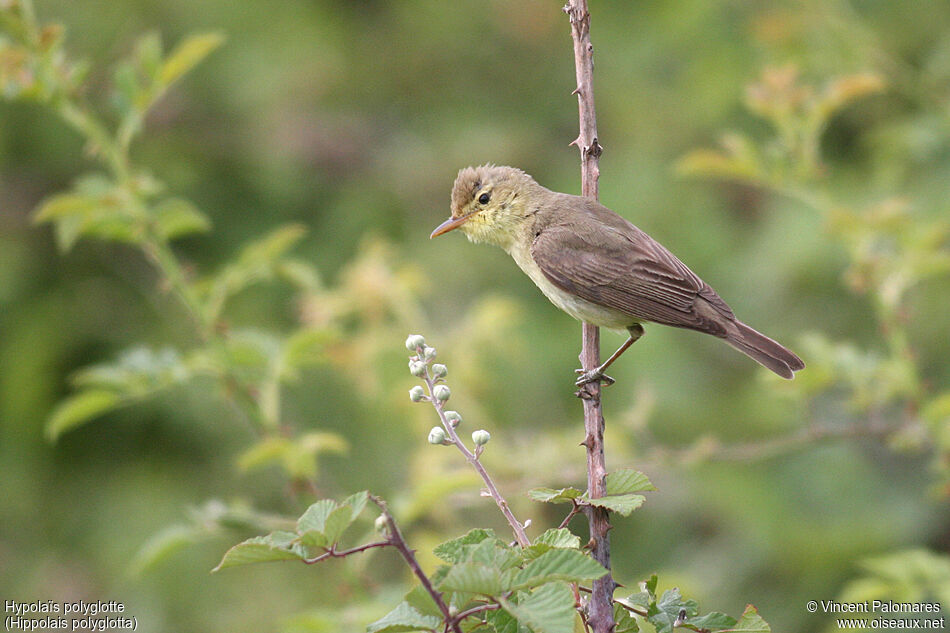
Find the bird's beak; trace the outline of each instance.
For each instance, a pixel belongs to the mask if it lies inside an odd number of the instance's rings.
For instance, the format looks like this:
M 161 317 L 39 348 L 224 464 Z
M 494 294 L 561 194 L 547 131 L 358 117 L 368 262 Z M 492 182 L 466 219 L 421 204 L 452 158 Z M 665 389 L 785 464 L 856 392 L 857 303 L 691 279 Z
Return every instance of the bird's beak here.
M 430 235 L 430 239 L 448 232 L 457 228 L 466 222 L 474 213 L 470 213 L 459 217 L 451 217 L 436 228 Z

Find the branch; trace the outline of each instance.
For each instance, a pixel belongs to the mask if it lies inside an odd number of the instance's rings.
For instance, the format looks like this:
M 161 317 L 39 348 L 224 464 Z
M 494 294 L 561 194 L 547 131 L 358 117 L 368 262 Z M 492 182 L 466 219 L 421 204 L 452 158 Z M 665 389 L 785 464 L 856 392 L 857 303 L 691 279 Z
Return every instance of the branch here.
M 304 559 L 303 562 L 309 565 L 317 563 L 330 558 L 341 558 L 364 551 L 375 548 L 384 547 L 393 545 L 392 540 L 384 540 L 371 543 L 345 550 L 337 551 L 332 547 L 323 554 L 309 559 Z
M 423 587 L 432 598 L 442 614 L 446 623 L 454 633 L 461 633 L 461 629 L 457 620 L 452 615 L 440 592 L 435 589 L 415 558 L 414 553 L 408 546 L 392 516 L 389 512 L 386 504 L 380 497 L 370 494 L 369 499 L 380 508 L 382 515 L 385 519 L 389 530 L 389 535 L 386 543 L 396 548 L 412 571 L 420 581 Z
M 569 0 L 563 9 L 569 16 L 574 50 L 579 118 L 579 135 L 573 143 L 579 148 L 581 156 L 582 194 L 596 200 L 598 196 L 599 158 L 603 150 L 598 140 L 593 92 L 593 48 L 590 38 L 590 16 L 587 0 Z M 589 507 L 584 510 L 588 518 L 592 544 L 591 555 L 608 570 L 608 574 L 593 583 L 588 621 L 595 633 L 612 633 L 615 623 L 613 616 L 612 597 L 616 585 L 610 573 L 609 514 L 604 508 Z M 600 396 L 601 386 L 597 380 L 583 386 L 577 393 L 583 401 L 588 471 L 588 492 L 591 498 L 598 498 L 605 495 L 606 466 L 603 443 L 604 421 Z M 583 325 L 583 341 L 580 359 L 583 370 L 588 371 L 599 365 L 599 328 L 586 322 Z
M 434 394 L 437 382 L 442 378 L 433 378 L 425 353 L 425 348 L 421 346 L 416 349 L 419 361 L 426 363 L 424 371 L 419 377 L 423 379 L 428 389 L 429 399 L 436 411 L 449 439 L 479 474 L 485 484 L 489 494 L 493 498 L 512 529 L 518 544 L 523 548 L 530 547 L 530 541 L 525 532 L 524 525 L 515 518 L 506 500 L 498 490 L 491 477 L 480 461 L 481 446 L 477 447 L 475 452 L 470 451 L 459 438 L 454 426 L 446 417 L 444 401 L 436 398 Z

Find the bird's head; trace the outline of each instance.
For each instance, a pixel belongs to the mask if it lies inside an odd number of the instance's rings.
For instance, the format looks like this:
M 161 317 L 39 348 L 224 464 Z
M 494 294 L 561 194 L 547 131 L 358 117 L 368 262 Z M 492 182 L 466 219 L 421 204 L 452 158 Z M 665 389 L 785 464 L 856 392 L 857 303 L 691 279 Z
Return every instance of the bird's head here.
M 520 169 L 504 166 L 483 165 L 478 167 L 468 167 L 460 170 L 453 187 L 451 199 L 451 217 L 433 231 L 430 237 L 435 237 L 459 227 L 472 242 L 488 242 L 507 249 L 517 237 L 531 206 L 528 200 L 542 188 L 528 175 Z

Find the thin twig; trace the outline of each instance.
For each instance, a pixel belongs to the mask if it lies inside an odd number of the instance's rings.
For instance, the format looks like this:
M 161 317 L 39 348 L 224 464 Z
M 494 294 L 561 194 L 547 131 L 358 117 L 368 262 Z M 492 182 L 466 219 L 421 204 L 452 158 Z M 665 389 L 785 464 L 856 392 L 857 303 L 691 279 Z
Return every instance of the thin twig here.
M 593 48 L 590 38 L 590 16 L 587 0 L 569 0 L 563 9 L 569 16 L 574 50 L 579 120 L 579 134 L 574 143 L 581 153 L 582 195 L 596 200 L 598 196 L 599 158 L 603 150 L 598 140 L 593 92 Z M 609 515 L 605 509 L 593 506 L 585 508 L 588 519 L 592 544 L 591 555 L 608 570 L 608 574 L 594 582 L 588 619 L 594 633 L 612 633 L 615 625 L 611 600 L 616 585 L 610 573 Z M 583 401 L 588 472 L 588 493 L 592 499 L 606 495 L 606 466 L 603 443 L 604 423 L 601 401 L 601 385 L 597 380 L 582 386 L 578 394 Z M 580 359 L 583 370 L 588 371 L 599 365 L 599 328 L 586 322 L 583 325 L 583 341 Z
M 458 623 L 453 617 L 449 608 L 442 597 L 442 593 L 436 590 L 416 559 L 413 550 L 409 548 L 392 516 L 389 512 L 386 503 L 380 498 L 370 494 L 369 499 L 380 508 L 382 514 L 385 518 L 389 531 L 387 542 L 398 550 L 409 567 L 421 583 L 426 592 L 430 595 L 442 614 L 447 626 L 455 633 L 461 633 L 461 629 Z
M 342 551 L 337 551 L 332 547 L 323 554 L 309 559 L 304 559 L 303 562 L 308 565 L 317 563 L 330 558 L 341 558 L 367 550 L 380 547 L 393 546 L 393 543 L 389 540 L 374 542 Z
M 425 373 L 422 377 L 427 386 L 430 399 L 450 440 L 479 474 L 485 484 L 489 494 L 493 498 L 512 529 L 519 545 L 524 548 L 530 546 L 530 541 L 525 532 L 524 526 L 513 514 L 506 500 L 498 490 L 491 477 L 479 460 L 479 456 L 468 449 L 460 439 L 453 426 L 445 416 L 443 402 L 434 397 L 434 390 L 436 382 L 431 375 L 427 365 Z M 423 351 L 418 350 L 421 359 Z
M 572 499 L 572 509 L 566 516 L 559 525 L 557 529 L 562 529 L 567 527 L 573 517 L 582 512 L 582 505 L 578 503 L 576 499 Z

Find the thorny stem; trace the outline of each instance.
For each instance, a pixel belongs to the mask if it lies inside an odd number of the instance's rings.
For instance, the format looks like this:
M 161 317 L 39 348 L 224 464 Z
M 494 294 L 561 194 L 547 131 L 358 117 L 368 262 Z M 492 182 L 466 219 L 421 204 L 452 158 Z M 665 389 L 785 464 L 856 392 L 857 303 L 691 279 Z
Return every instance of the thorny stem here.
M 435 398 L 433 393 L 436 382 L 432 377 L 427 364 L 425 373 L 422 377 L 427 386 L 431 401 L 450 440 L 479 474 L 485 484 L 489 494 L 493 498 L 512 529 L 518 544 L 523 548 L 530 547 L 530 541 L 525 532 L 524 526 L 513 514 L 508 503 L 498 490 L 489 474 L 480 461 L 479 456 L 468 449 L 460 439 L 453 426 L 446 418 L 444 412 L 444 403 Z M 423 350 L 418 348 L 419 359 L 423 358 Z
M 590 16 L 587 0 L 569 0 L 563 9 L 569 16 L 574 51 L 579 119 L 579 134 L 574 143 L 581 153 L 582 195 L 596 200 L 598 196 L 599 160 L 602 148 L 598 140 L 593 91 L 593 46 L 590 39 Z M 595 633 L 612 633 L 615 627 L 612 604 L 612 596 L 616 585 L 610 573 L 609 514 L 605 509 L 589 505 L 584 510 L 588 518 L 592 546 L 591 555 L 608 570 L 608 574 L 594 582 L 587 620 Z M 606 495 L 606 467 L 603 442 L 604 424 L 600 394 L 601 386 L 599 380 L 585 385 L 577 392 L 583 403 L 588 472 L 588 493 L 592 499 Z M 583 325 L 583 340 L 580 358 L 583 370 L 588 371 L 599 365 L 599 328 L 586 322 Z
M 389 540 L 374 542 L 342 551 L 338 551 L 331 547 L 325 553 L 312 558 L 303 560 L 304 563 L 309 565 L 317 563 L 330 558 L 341 558 L 375 548 L 390 546 L 394 544 Z
M 412 571 L 420 581 L 423 587 L 433 600 L 441 612 L 446 623 L 454 633 L 461 633 L 459 618 L 453 616 L 441 593 L 433 587 L 428 577 L 422 570 L 412 550 L 408 546 L 392 516 L 389 512 L 386 504 L 382 499 L 372 494 L 368 496 L 372 502 L 378 506 L 386 520 L 389 533 L 386 543 L 396 548 Z

